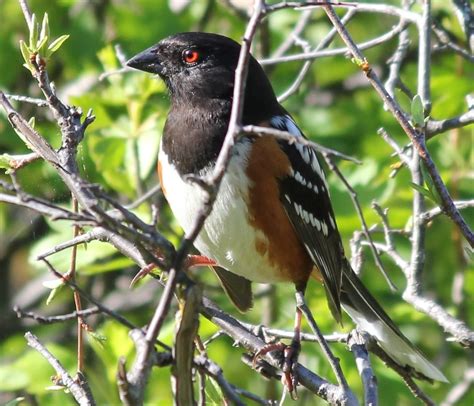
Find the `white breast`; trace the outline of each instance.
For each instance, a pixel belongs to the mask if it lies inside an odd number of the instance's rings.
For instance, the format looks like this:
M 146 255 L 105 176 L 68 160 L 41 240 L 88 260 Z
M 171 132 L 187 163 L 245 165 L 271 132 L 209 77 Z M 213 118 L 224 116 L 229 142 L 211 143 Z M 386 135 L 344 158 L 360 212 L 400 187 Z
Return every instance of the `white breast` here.
M 250 226 L 248 220 L 247 199 L 248 187 L 250 181 L 243 170 L 246 166 L 250 148 L 250 141 L 241 142 L 235 146 L 235 151 L 220 186 L 219 192 L 211 212 L 194 244 L 197 249 L 204 255 L 216 260 L 218 264 L 230 271 L 255 282 L 268 283 L 281 281 L 278 277 L 280 273 L 270 267 L 264 257 L 256 251 L 256 239 L 267 241 L 266 237 L 260 232 Z M 169 160 L 165 152 L 160 147 L 161 178 L 168 202 L 177 220 L 185 232 L 189 232 L 204 201 L 204 193 L 199 185 L 186 181 L 180 176 L 175 167 Z M 202 171 L 200 175 L 204 176 L 214 169 L 210 167 Z

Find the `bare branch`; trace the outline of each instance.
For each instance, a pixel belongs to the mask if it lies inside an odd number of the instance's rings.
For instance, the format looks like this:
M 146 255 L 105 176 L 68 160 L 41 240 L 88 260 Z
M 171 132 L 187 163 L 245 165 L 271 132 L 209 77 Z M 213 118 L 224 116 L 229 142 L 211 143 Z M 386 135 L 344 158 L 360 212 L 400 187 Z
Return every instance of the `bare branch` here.
M 468 0 L 452 0 L 454 6 L 459 20 L 467 39 L 468 45 L 471 51 L 471 53 L 474 52 L 474 16 L 472 10 L 472 3 Z
M 216 381 L 223 393 L 226 400 L 230 400 L 234 405 L 241 406 L 245 404 L 240 400 L 239 395 L 237 389 L 226 380 L 223 373 L 222 369 L 215 363 L 203 355 L 199 355 L 194 358 L 194 364 L 207 375 Z
M 338 382 L 342 390 L 344 395 L 347 399 L 347 404 L 358 404 L 357 399 L 349 387 L 346 379 L 340 366 L 339 360 L 333 354 L 325 340 L 311 312 L 305 302 L 303 293 L 297 290 L 295 295 L 297 306 L 304 315 L 307 321 L 317 338 L 319 343 L 335 374 Z
M 39 107 L 46 107 L 48 106 L 48 102 L 43 99 L 35 98 L 20 95 L 6 94 L 5 92 L 5 97 L 6 97 L 10 100 L 11 100 L 28 103 L 33 104 Z
M 357 368 L 361 377 L 364 389 L 364 404 L 367 406 L 378 406 L 378 393 L 377 380 L 372 368 L 367 349 L 368 334 L 354 330 L 349 334 L 347 344 L 350 350 L 353 354 L 356 362 Z
M 410 44 L 409 33 L 408 29 L 406 26 L 401 32 L 398 39 L 398 45 L 395 52 L 387 62 L 389 66 L 389 75 L 385 83 L 387 91 L 393 99 L 396 99 L 395 94 L 395 88 L 400 85 L 401 80 L 400 75 L 401 67 L 407 53 Z M 410 5 L 408 0 L 403 0 L 403 9 L 408 11 Z
M 27 312 L 23 310 L 17 306 L 14 306 L 13 310 L 16 314 L 18 318 L 30 318 L 36 321 L 41 324 L 47 324 L 60 323 L 80 317 L 85 317 L 97 314 L 101 312 L 100 308 L 96 306 L 91 308 L 79 311 L 75 311 L 71 313 L 62 315 L 54 316 L 41 316 L 35 313 L 31 312 Z
M 271 65 L 281 63 L 297 61 L 308 61 L 320 58 L 342 55 L 346 55 L 350 52 L 350 48 L 345 47 L 318 51 L 312 51 L 299 54 L 283 56 L 282 57 L 265 59 L 258 61 L 263 65 Z M 359 44 L 358 46 L 360 50 L 366 50 L 382 44 L 396 37 L 400 32 L 404 30 L 406 23 L 405 21 L 401 22 L 390 31 L 380 36 Z
M 396 288 L 396 287 L 385 270 L 373 241 L 370 233 L 367 226 L 363 212 L 358 199 L 357 194 L 338 168 L 334 163 L 330 156 L 324 154 L 327 163 L 330 168 L 338 177 L 347 189 L 357 213 L 362 226 L 363 231 L 366 238 L 369 243 L 375 262 L 378 268 L 384 277 L 387 283 L 393 292 Z
M 220 328 L 240 345 L 255 353 L 262 349 L 267 344 L 250 332 L 235 319 L 229 315 L 224 313 L 219 309 L 208 299 L 204 297 L 202 311 L 203 315 Z M 340 387 L 332 384 L 305 368 L 300 364 L 296 364 L 296 372 L 299 383 L 315 394 L 332 404 L 342 404 L 349 400 L 344 395 Z M 271 352 L 264 355 L 265 360 L 271 365 L 279 369 L 282 367 L 282 360 L 274 357 Z
M 193 380 L 193 372 L 192 368 L 195 348 L 194 342 L 199 328 L 199 312 L 202 295 L 201 288 L 194 284 L 190 284 L 184 291 L 180 301 L 179 309 L 175 316 L 176 320 L 173 353 L 174 362 L 171 369 L 172 375 L 172 384 L 173 392 L 176 404 L 181 405 L 191 405 L 195 403 L 194 399 Z
M 329 18 L 337 29 L 341 37 L 346 44 L 354 58 L 358 63 L 372 85 L 410 139 L 426 166 L 427 170 L 430 175 L 441 200 L 443 209 L 447 214 L 459 228 L 463 235 L 472 247 L 474 247 L 474 234 L 453 203 L 452 199 L 445 185 L 440 176 L 436 166 L 427 149 L 423 135 L 418 132 L 410 123 L 408 119 L 401 109 L 397 102 L 390 96 L 375 72 L 370 66 L 367 60 L 353 40 L 347 31 L 331 5 L 322 5 Z
M 303 80 L 310 68 L 314 59 L 305 61 L 297 77 L 294 82 L 283 94 L 278 97 L 278 100 L 280 103 L 285 100 L 293 94 L 298 90 Z M 317 52 L 329 46 L 332 41 L 337 33 L 337 32 L 333 27 L 329 32 L 320 42 L 313 52 Z M 298 38 L 300 37 L 295 37 L 294 42 L 302 47 L 305 53 L 311 52 L 309 43 Z M 350 9 L 342 19 L 344 24 L 348 23 L 355 14 L 355 9 Z
M 465 372 L 462 380 L 453 387 L 449 392 L 445 399 L 441 404 L 441 406 L 454 406 L 459 405 L 462 398 L 467 394 L 469 390 L 474 384 L 474 368 L 468 368 Z
M 95 401 L 92 396 L 85 380 L 79 381 L 73 379 L 61 364 L 46 348 L 43 344 L 41 344 L 37 337 L 28 331 L 25 336 L 29 346 L 30 346 L 41 354 L 55 370 L 59 378 L 59 382 L 69 390 L 80 406 L 90 406 L 95 405 Z
M 296 143 L 307 146 L 316 150 L 323 154 L 328 154 L 328 155 L 337 157 L 341 159 L 349 161 L 358 164 L 363 163 L 357 159 L 332 149 L 326 147 L 309 140 L 300 136 L 295 135 L 285 131 L 283 131 L 268 127 L 263 127 L 251 125 L 247 125 L 242 127 L 241 131 L 248 134 L 257 135 L 271 135 L 279 139 L 286 141 L 290 144 Z
M 430 222 L 432 220 L 436 217 L 444 213 L 442 211 L 439 207 L 436 207 L 430 210 L 419 214 L 420 220 L 426 223 Z M 474 199 L 470 199 L 472 200 L 459 201 L 455 201 L 454 203 L 459 210 L 470 208 L 474 207 Z
M 433 137 L 438 134 L 443 133 L 452 129 L 459 128 L 470 125 L 474 123 L 474 106 L 472 106 L 470 110 L 458 116 L 454 117 L 450 119 L 438 120 L 428 120 L 426 127 L 426 138 L 429 139 Z
M 429 114 L 431 110 L 431 95 L 430 86 L 431 64 L 431 0 L 422 0 L 422 12 L 421 19 L 418 26 L 419 32 L 419 44 L 418 67 L 418 93 L 421 97 L 425 113 L 425 116 Z
M 19 0 L 19 3 L 21 8 L 24 15 L 25 20 L 30 31 L 33 29 L 35 28 L 33 27 L 32 26 L 32 14 L 29 8 L 28 4 L 26 0 Z

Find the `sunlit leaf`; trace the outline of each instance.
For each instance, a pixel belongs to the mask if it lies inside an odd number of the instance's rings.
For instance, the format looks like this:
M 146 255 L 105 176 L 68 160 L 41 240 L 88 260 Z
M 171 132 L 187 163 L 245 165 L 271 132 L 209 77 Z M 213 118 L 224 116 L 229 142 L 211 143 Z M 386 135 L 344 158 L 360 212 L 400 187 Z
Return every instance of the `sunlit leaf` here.
M 418 94 L 414 96 L 414 97 L 411 104 L 411 110 L 412 120 L 415 126 L 418 127 L 423 127 L 425 122 L 424 111 L 423 103 L 421 98 Z
M 69 35 L 62 35 L 52 42 L 48 47 L 48 56 L 49 56 L 58 50 L 69 37 Z
M 31 17 L 31 20 L 29 30 L 29 47 L 33 50 L 35 50 L 38 39 L 38 29 L 36 17 L 35 13 L 33 13 Z
M 40 35 L 40 41 L 46 38 L 46 39 L 50 37 L 49 21 L 48 14 L 49 13 L 45 13 L 42 21 L 42 25 Z

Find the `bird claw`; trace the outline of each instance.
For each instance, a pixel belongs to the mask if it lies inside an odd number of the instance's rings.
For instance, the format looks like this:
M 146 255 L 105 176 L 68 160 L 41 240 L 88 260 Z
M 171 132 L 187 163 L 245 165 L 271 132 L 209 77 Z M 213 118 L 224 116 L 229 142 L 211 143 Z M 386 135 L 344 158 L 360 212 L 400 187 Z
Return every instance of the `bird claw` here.
M 188 255 L 184 263 L 184 269 L 189 269 L 189 268 L 197 266 L 197 267 L 204 266 L 215 266 L 217 265 L 216 261 L 212 260 L 212 259 L 202 255 Z
M 184 270 L 186 270 L 192 267 L 207 266 L 214 266 L 218 264 L 215 261 L 205 256 L 199 255 L 188 255 L 184 262 L 183 266 Z M 138 281 L 142 279 L 158 266 L 154 263 L 150 263 L 145 266 L 139 270 L 139 272 L 135 275 L 130 284 L 130 287 L 134 287 Z
M 285 383 L 292 399 L 295 400 L 298 398 L 297 393 L 297 380 L 296 367 L 298 363 L 298 358 L 301 347 L 300 342 L 293 340 L 291 344 L 284 349 L 284 359 L 283 370 L 285 378 Z
M 139 272 L 135 275 L 130 284 L 130 288 L 133 288 L 136 284 L 136 283 L 142 279 L 157 267 L 157 265 L 153 263 L 150 263 L 145 266 L 139 270 Z
M 284 385 L 286 386 L 290 395 L 293 400 L 297 400 L 297 383 L 296 368 L 298 356 L 301 348 L 299 341 L 293 340 L 290 346 L 281 342 L 268 344 L 255 353 L 253 360 L 254 369 L 259 358 L 272 351 L 282 351 L 284 359 L 282 368 L 283 372 L 282 380 Z

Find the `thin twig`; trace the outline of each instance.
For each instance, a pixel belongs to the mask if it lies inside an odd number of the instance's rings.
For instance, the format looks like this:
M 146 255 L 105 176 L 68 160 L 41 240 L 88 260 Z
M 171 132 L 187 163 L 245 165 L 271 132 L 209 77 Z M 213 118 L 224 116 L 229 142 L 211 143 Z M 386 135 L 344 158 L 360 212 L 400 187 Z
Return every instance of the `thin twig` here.
M 235 387 L 228 382 L 224 377 L 222 369 L 215 363 L 206 357 L 207 356 L 199 355 L 194 358 L 194 362 L 197 367 L 201 370 L 205 372 L 208 376 L 215 380 L 221 389 L 223 393 L 225 398 L 229 400 L 235 405 L 239 406 L 243 406 L 245 403 L 242 402 L 237 391 Z
M 263 66 L 297 61 L 312 61 L 319 58 L 336 56 L 341 55 L 346 55 L 350 52 L 350 48 L 346 47 L 330 49 L 327 50 L 313 51 L 291 55 L 284 56 L 276 58 L 271 58 L 263 59 L 259 61 Z M 359 49 L 366 50 L 382 44 L 394 38 L 404 29 L 406 24 L 405 22 L 401 22 L 391 30 L 386 33 L 367 41 L 358 44 Z
M 474 368 L 471 367 L 464 372 L 464 375 L 462 380 L 454 386 L 452 388 L 448 393 L 444 401 L 439 405 L 444 406 L 454 406 L 459 405 L 462 398 L 468 393 L 470 388 L 474 385 Z
M 418 94 L 421 98 L 424 108 L 425 116 L 429 115 L 431 108 L 431 93 L 430 86 L 431 64 L 431 0 L 422 0 L 422 10 L 421 19 L 418 25 L 419 33 L 418 73 Z
M 266 343 L 248 330 L 233 317 L 223 312 L 214 304 L 208 299 L 204 297 L 203 300 L 202 314 L 231 337 L 240 345 L 246 348 L 254 353 L 258 352 L 265 347 Z M 345 394 L 342 391 L 340 387 L 332 384 L 310 371 L 300 364 L 297 364 L 295 370 L 298 377 L 298 382 L 306 388 L 331 404 L 351 404 Z M 262 357 L 272 366 L 281 370 L 282 366 L 282 359 L 275 358 L 270 352 Z M 358 404 L 354 401 L 352 404 Z M 250 360 L 251 365 L 254 363 Z
M 401 31 L 398 40 L 398 45 L 394 53 L 391 57 L 388 62 L 389 66 L 389 74 L 387 79 L 385 83 L 385 87 L 392 98 L 396 100 L 395 93 L 395 89 L 400 83 L 400 73 L 402 64 L 407 54 L 410 43 L 409 35 L 409 31 L 407 27 Z M 408 10 L 410 5 L 408 0 L 403 0 L 403 9 Z
M 438 216 L 445 213 L 438 207 L 436 207 L 432 209 L 419 214 L 419 217 L 422 222 L 427 223 L 431 221 Z M 474 199 L 469 200 L 459 201 L 454 201 L 455 206 L 460 210 L 474 207 Z
M 340 365 L 339 360 L 333 354 L 325 340 L 311 312 L 305 302 L 302 292 L 297 290 L 295 294 L 297 306 L 304 315 L 307 321 L 317 338 L 319 343 L 335 374 L 338 382 L 349 402 L 357 404 L 357 400 L 349 387 L 346 379 Z
M 90 406 L 95 405 L 95 401 L 88 390 L 82 385 L 70 376 L 66 369 L 61 364 L 43 344 L 41 344 L 37 337 L 28 331 L 25 336 L 29 346 L 30 346 L 41 354 L 55 370 L 59 377 L 61 384 L 68 388 L 75 400 L 82 406 Z
M 85 317 L 97 314 L 103 312 L 97 306 L 91 307 L 91 308 L 79 311 L 75 311 L 71 313 L 55 316 L 41 316 L 37 314 L 32 312 L 28 312 L 23 310 L 17 306 L 13 306 L 13 310 L 16 314 L 18 318 L 29 318 L 34 320 L 41 324 L 47 324 L 60 323 L 80 317 Z
M 455 8 L 457 15 L 467 39 L 467 42 L 472 54 L 474 51 L 474 17 L 472 9 L 472 3 L 468 0 L 453 0 L 452 2 Z
M 314 60 L 314 59 L 305 61 L 297 77 L 291 86 L 282 94 L 277 98 L 280 103 L 285 100 L 293 94 L 298 90 Z M 314 50 L 315 53 L 329 46 L 332 41 L 337 33 L 337 31 L 333 28 L 320 42 Z M 295 43 L 302 46 L 303 50 L 307 53 L 312 51 L 309 50 L 309 44 L 305 41 L 300 40 L 297 36 L 295 39 Z M 350 20 L 356 13 L 355 9 L 350 9 L 342 19 L 343 23 L 347 24 Z
M 458 116 L 449 119 L 439 120 L 435 120 L 429 119 L 426 125 L 426 138 L 429 139 L 433 137 L 438 134 L 443 133 L 452 129 L 459 128 L 470 125 L 474 124 L 474 106 L 471 109 L 464 113 Z
M 43 99 L 28 97 L 29 96 L 17 95 L 9 94 L 5 93 L 5 95 L 8 99 L 16 101 L 28 103 L 33 104 L 39 107 L 46 107 L 49 105 L 47 101 Z
M 26 0 L 19 0 L 19 3 L 21 8 L 24 15 L 25 20 L 30 31 L 36 27 L 32 27 L 32 14 L 29 8 L 28 4 Z
M 341 159 L 349 161 L 357 164 L 361 164 L 362 162 L 355 158 L 337 151 L 321 145 L 307 139 L 303 137 L 292 134 L 288 132 L 268 127 L 263 127 L 251 125 L 247 125 L 241 128 L 241 132 L 253 135 L 271 135 L 279 139 L 286 141 L 290 144 L 296 143 L 310 147 L 323 154 L 328 154 L 328 155 L 337 157 Z
M 388 93 L 381 81 L 347 31 L 331 5 L 323 5 L 322 6 L 331 21 L 337 29 L 342 39 L 361 68 L 366 75 L 369 81 L 410 139 L 424 163 L 428 172 L 431 177 L 442 203 L 442 208 L 458 227 L 463 235 L 472 247 L 474 247 L 474 234 L 462 216 L 454 205 L 451 197 L 441 177 L 437 168 L 428 151 L 423 137 L 411 124 L 406 116 L 403 112 L 398 104 Z
M 361 207 L 358 198 L 357 194 L 329 155 L 323 154 L 324 157 L 329 167 L 338 177 L 347 189 L 357 213 L 362 226 L 363 231 L 366 239 L 369 243 L 370 248 L 374 258 L 375 263 L 382 274 L 391 290 L 394 291 L 397 289 L 395 285 L 387 273 L 383 265 L 379 255 L 373 241 L 370 233 Z

